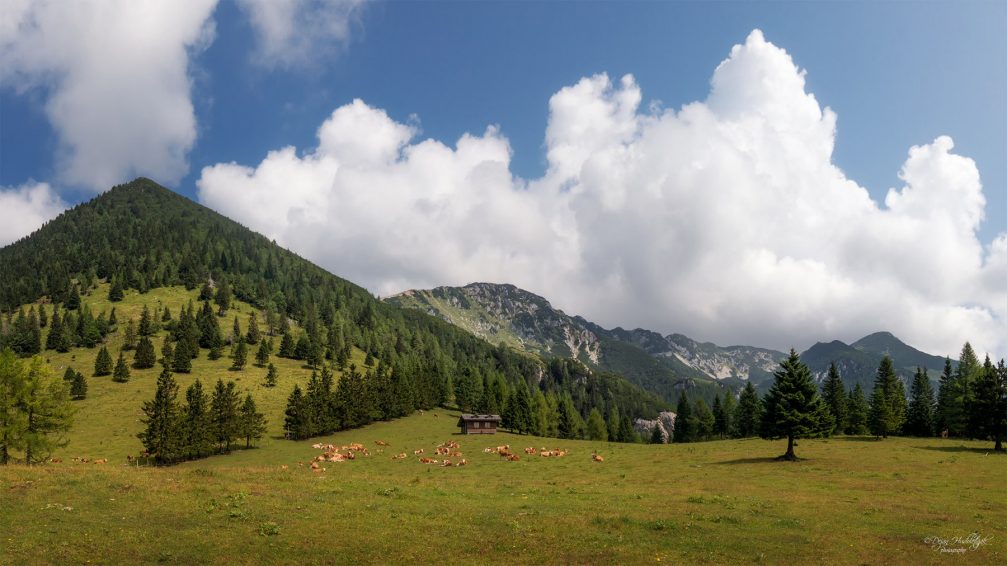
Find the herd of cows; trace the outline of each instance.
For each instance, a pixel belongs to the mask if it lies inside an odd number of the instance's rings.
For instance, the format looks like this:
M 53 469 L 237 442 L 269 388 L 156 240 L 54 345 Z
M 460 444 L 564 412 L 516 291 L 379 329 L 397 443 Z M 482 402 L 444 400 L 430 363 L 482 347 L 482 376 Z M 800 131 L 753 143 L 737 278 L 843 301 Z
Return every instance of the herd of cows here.
M 353 443 L 339 446 L 331 444 L 317 443 L 312 445 L 313 449 L 323 451 L 309 462 L 307 467 L 316 473 L 322 473 L 326 471 L 325 463 L 343 462 L 371 456 L 371 451 L 361 443 Z M 431 456 L 426 456 L 424 447 L 412 451 L 418 462 L 425 465 L 438 465 L 442 467 L 461 467 L 469 463 L 462 452 L 460 444 L 456 441 L 452 440 L 437 445 Z M 555 449 L 528 447 L 523 450 L 525 456 L 536 456 L 547 458 L 562 458 L 570 453 L 565 449 Z M 495 454 L 508 461 L 520 461 L 521 457 L 508 444 L 482 449 L 485 454 Z M 381 440 L 376 440 L 376 454 L 383 454 L 390 444 Z M 391 456 L 392 460 L 405 461 L 408 457 L 407 452 L 401 452 Z M 593 462 L 603 462 L 605 457 L 593 452 L 592 457 Z M 298 466 L 305 467 L 304 463 L 298 462 Z

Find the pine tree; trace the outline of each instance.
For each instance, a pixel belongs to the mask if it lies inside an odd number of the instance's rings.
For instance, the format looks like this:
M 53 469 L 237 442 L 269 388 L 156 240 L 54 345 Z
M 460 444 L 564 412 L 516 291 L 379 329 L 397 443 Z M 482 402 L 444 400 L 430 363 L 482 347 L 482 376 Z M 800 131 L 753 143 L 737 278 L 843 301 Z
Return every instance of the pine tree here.
M 169 368 L 174 364 L 174 348 L 171 341 L 170 334 L 164 336 L 162 347 L 162 353 L 161 362 L 164 367 Z
M 764 411 L 760 433 L 763 438 L 771 439 L 788 438 L 787 452 L 777 459 L 793 461 L 797 459 L 794 450 L 794 440 L 800 438 L 809 438 L 824 435 L 833 429 L 834 424 L 831 416 L 820 396 L 809 369 L 800 359 L 796 351 L 792 349 L 788 358 L 780 363 L 780 369 L 774 372 L 774 383 L 764 400 Z
M 270 363 L 268 367 L 267 374 L 265 378 L 265 387 L 274 387 L 277 385 L 278 377 L 278 373 L 276 367 Z
M 830 434 L 837 434 L 841 433 L 845 430 L 847 418 L 846 394 L 844 385 L 837 368 L 834 362 L 830 364 L 827 376 L 822 387 L 822 397 L 833 418 L 834 423 L 834 427 Z
M 232 333 L 230 337 L 230 342 L 232 346 L 238 342 L 243 340 L 240 326 L 239 321 L 237 315 L 234 316 L 232 328 Z
M 516 386 L 512 392 L 505 411 L 503 418 L 506 427 L 517 433 L 522 434 L 530 432 L 532 423 L 531 406 L 531 400 L 527 385 L 521 383 Z
M 161 317 L 162 325 L 166 325 L 168 323 L 172 321 L 172 318 L 169 307 L 165 306 Z
M 44 328 L 47 327 L 49 319 L 47 314 L 46 307 L 45 303 L 41 303 L 39 307 L 38 319 L 40 328 Z M 114 306 L 113 309 L 114 312 Z
M 737 405 L 733 392 L 729 390 L 725 392 L 723 403 L 723 411 L 726 421 L 724 428 L 723 427 L 725 437 L 735 434 L 736 425 L 735 421 Z
M 229 452 L 231 443 L 239 436 L 239 416 L 238 399 L 234 382 L 230 381 L 225 385 L 223 381 L 218 379 L 212 397 L 210 407 L 210 419 L 212 431 L 220 452 Z
M 233 349 L 231 357 L 232 361 L 231 369 L 235 371 L 241 371 L 247 363 L 247 346 L 244 340 L 239 339 Z
M 458 409 L 464 412 L 471 412 L 477 405 L 482 393 L 481 388 L 481 384 L 482 378 L 471 368 L 465 368 L 454 382 L 455 390 L 455 401 Z
M 685 443 L 694 441 L 694 420 L 692 414 L 692 405 L 688 399 L 687 394 L 684 390 L 678 400 L 672 438 L 672 442 L 677 443 Z
M 156 363 L 156 353 L 153 343 L 149 337 L 143 336 L 138 342 L 134 356 L 134 367 L 138 369 L 145 369 L 154 367 Z
M 746 438 L 758 435 L 761 424 L 762 416 L 762 403 L 752 383 L 749 381 L 741 392 L 738 405 L 735 414 L 735 419 L 734 436 L 741 438 Z
M 871 398 L 870 412 L 868 417 L 870 431 L 877 437 L 881 438 L 900 433 L 905 420 L 906 404 L 904 390 L 901 382 L 896 375 L 891 358 L 885 355 L 879 366 L 877 373 Z
M 85 376 L 80 372 L 74 371 L 74 375 L 70 387 L 70 395 L 73 400 L 82 400 L 86 398 L 88 386 Z
M 113 369 L 113 361 L 106 347 L 103 346 L 99 351 L 95 361 L 94 372 L 94 376 L 103 376 L 111 374 Z
M 108 321 L 110 327 L 115 327 L 117 324 L 117 319 L 116 308 L 114 305 L 111 310 L 110 315 Z
M 260 332 L 257 321 L 256 312 L 252 311 L 249 317 L 248 329 L 246 335 L 246 340 L 250 346 L 259 343 L 262 338 Z
M 141 336 L 150 336 L 154 333 L 153 324 L 150 312 L 146 304 L 144 304 L 141 314 L 138 331 Z
M 213 289 L 208 281 L 206 281 L 201 288 L 199 295 L 198 300 L 203 301 L 209 301 L 213 299 Z
M 142 421 L 145 426 L 144 431 L 138 434 L 146 451 L 160 464 L 173 462 L 179 457 L 182 444 L 179 410 L 177 399 L 178 387 L 170 371 L 166 367 L 159 376 L 155 393 L 153 400 L 144 402 L 143 407 L 144 417 Z
M 664 436 L 661 430 L 660 421 L 656 420 L 654 425 L 651 431 L 651 436 L 649 442 L 651 444 L 664 444 Z
M 598 408 L 594 407 L 591 411 L 588 418 L 586 426 L 588 439 L 598 441 L 604 441 L 608 439 L 608 433 L 606 424 Z
M 113 381 L 121 383 L 128 382 L 130 377 L 130 371 L 121 350 L 113 374 Z
M 133 319 L 129 319 L 124 331 L 123 346 L 123 350 L 131 350 L 137 347 L 138 343 L 137 338 L 137 331 Z M 144 338 L 148 338 L 145 335 Z
M 632 426 L 632 421 L 628 415 L 623 415 L 620 421 L 619 434 L 619 442 L 632 443 L 639 442 L 639 438 Z
M 994 367 L 988 355 L 980 374 L 974 383 L 973 402 L 972 406 L 975 416 L 973 423 L 978 438 L 990 438 L 995 443 L 994 450 L 1000 452 L 1004 450 L 1003 444 L 1007 437 L 1007 368 L 1003 359 Z
M 869 404 L 860 383 L 856 383 L 854 388 L 850 390 L 847 401 L 847 426 L 845 431 L 847 435 L 863 435 L 868 433 Z
M 253 440 L 257 441 L 262 438 L 266 430 L 266 419 L 264 415 L 258 412 L 252 396 L 248 394 L 241 408 L 240 419 L 239 436 L 246 439 L 246 448 L 250 448 Z
M 260 367 L 265 367 L 269 362 L 269 349 L 268 344 L 265 338 L 262 338 L 259 343 L 259 347 L 255 357 L 256 365 Z
M 185 450 L 189 458 L 200 458 L 210 454 L 213 448 L 214 438 L 209 415 L 209 402 L 199 378 L 186 390 L 186 405 L 184 411 L 184 430 Z
M 930 437 L 934 435 L 934 415 L 936 405 L 934 395 L 927 372 L 926 368 L 917 368 L 911 388 L 911 397 L 907 413 L 905 428 L 908 435 L 923 437 Z

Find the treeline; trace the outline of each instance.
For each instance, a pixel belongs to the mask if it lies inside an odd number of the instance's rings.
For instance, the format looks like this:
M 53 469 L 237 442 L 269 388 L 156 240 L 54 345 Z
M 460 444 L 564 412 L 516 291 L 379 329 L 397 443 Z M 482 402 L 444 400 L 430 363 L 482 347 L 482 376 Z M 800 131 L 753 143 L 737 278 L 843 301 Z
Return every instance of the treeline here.
M 250 393 L 241 402 L 233 381 L 218 380 L 212 394 L 207 395 L 198 379 L 187 389 L 184 404 L 178 400 L 178 386 L 170 370 L 166 366 L 158 377 L 154 398 L 142 404 L 144 429 L 138 436 L 145 450 L 144 456 L 159 464 L 167 464 L 230 452 L 236 441 L 244 440 L 244 447 L 249 448 L 262 437 L 266 430 L 266 419 L 258 410 Z
M 970 344 L 965 343 L 956 369 L 948 357 L 935 395 L 927 370 L 917 368 L 908 396 L 890 358 L 884 357 L 877 370 L 873 388 L 868 398 L 859 384 L 847 391 L 835 364 L 831 365 L 820 391 L 805 392 L 809 407 L 820 401 L 825 411 L 822 419 L 811 419 L 816 423 L 805 436 L 841 434 L 854 435 L 873 435 L 879 438 L 897 435 L 925 437 L 940 436 L 994 441 L 996 451 L 1002 450 L 1003 441 L 1007 438 L 1007 365 L 1003 359 L 995 366 L 989 356 L 981 364 Z M 729 437 L 771 436 L 778 416 L 770 410 L 768 399 L 760 399 L 750 382 L 742 391 L 736 407 L 731 396 L 715 399 L 712 411 L 701 399 L 692 404 L 683 396 L 678 405 L 673 437 L 674 443 Z M 777 383 L 786 376 L 806 373 L 811 384 L 809 371 L 794 352 L 775 375 Z
M 27 309 L 20 307 L 16 313 L 7 313 L 0 317 L 0 348 L 9 348 L 16 354 L 23 357 L 29 357 L 47 350 L 52 350 L 64 353 L 75 347 L 93 348 L 102 343 L 109 334 L 115 332 L 117 323 L 115 308 L 108 314 L 103 311 L 96 316 L 91 308 L 81 304 L 80 296 L 74 292 L 73 301 L 67 303 L 65 309 L 61 310 L 58 305 L 52 305 L 52 315 L 48 313 L 47 304 L 39 304 L 37 311 L 34 304 Z M 46 327 L 45 338 L 43 342 L 43 331 Z
M 71 402 L 70 386 L 62 380 L 53 377 L 50 368 L 39 355 L 27 360 L 20 359 L 9 347 L 0 351 L 0 464 L 5 465 L 16 459 L 17 452 L 23 454 L 21 461 L 29 465 L 45 461 L 55 448 L 66 445 L 65 433 L 71 428 L 74 411 Z

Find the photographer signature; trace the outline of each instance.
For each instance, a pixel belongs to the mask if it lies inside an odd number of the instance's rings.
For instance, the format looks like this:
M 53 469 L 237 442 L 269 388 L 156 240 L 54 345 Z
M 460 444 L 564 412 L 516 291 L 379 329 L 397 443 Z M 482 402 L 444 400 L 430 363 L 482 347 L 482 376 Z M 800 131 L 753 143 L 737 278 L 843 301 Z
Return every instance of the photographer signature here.
M 936 551 L 943 553 L 953 553 L 962 554 L 968 551 L 974 551 L 988 544 L 992 540 L 992 536 L 983 536 L 978 533 L 974 532 L 966 536 L 957 536 L 946 538 L 935 536 L 926 537 L 923 542 L 929 545 Z

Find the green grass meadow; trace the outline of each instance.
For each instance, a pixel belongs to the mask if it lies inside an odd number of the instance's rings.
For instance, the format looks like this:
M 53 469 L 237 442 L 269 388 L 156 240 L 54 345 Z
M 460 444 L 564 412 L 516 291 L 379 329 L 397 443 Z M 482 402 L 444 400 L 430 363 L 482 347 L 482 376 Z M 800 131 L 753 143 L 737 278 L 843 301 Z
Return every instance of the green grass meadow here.
M 239 389 L 251 392 L 269 419 L 269 434 L 257 448 L 164 468 L 129 466 L 125 455 L 139 453 L 140 403 L 152 396 L 159 368 L 133 372 L 129 384 L 89 377 L 88 399 L 80 401 L 69 445 L 56 451 L 63 463 L 0 467 L 0 564 L 660 564 L 1007 564 L 1007 456 L 990 453 L 990 443 L 937 439 L 843 437 L 799 442 L 800 462 L 775 462 L 786 443 L 755 439 L 655 446 L 547 439 L 501 433 L 494 436 L 457 435 L 457 412 L 440 409 L 307 441 L 281 440 L 282 411 L 293 383 L 304 383 L 311 371 L 291 360 L 272 358 L 280 370 L 280 384 L 272 390 L 261 385 L 266 370 L 250 365 L 242 372 L 227 371 L 228 359 L 208 362 L 203 351 L 189 375 L 176 374 L 182 392 L 198 376 L 208 387 L 219 377 L 238 380 Z M 116 303 L 120 325 L 160 299 L 174 315 L 195 293 L 172 287 Z M 325 463 L 323 473 L 310 470 L 314 443 L 364 443 L 372 454 L 352 461 Z M 450 440 L 459 441 L 467 466 L 451 468 L 421 464 L 413 451 L 421 449 L 432 458 L 435 446 Z M 67 363 L 91 376 L 96 349 L 46 355 L 58 376 Z M 563 459 L 524 455 L 525 447 L 569 449 Z M 482 449 L 507 443 L 522 459 L 512 463 Z M 107 307 L 104 286 L 85 299 L 98 312 Z M 74 463 L 72 457 L 109 458 L 107 465 Z M 122 334 L 110 336 L 109 349 L 115 359 Z M 240 303 L 237 309 L 243 330 L 250 307 Z M 955 543 L 973 533 L 979 535 L 980 545 Z M 233 313 L 220 323 L 229 332 Z M 947 540 L 943 553 L 933 537 Z M 591 461 L 594 451 L 604 456 L 604 462 Z

